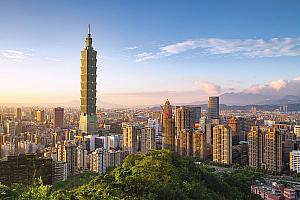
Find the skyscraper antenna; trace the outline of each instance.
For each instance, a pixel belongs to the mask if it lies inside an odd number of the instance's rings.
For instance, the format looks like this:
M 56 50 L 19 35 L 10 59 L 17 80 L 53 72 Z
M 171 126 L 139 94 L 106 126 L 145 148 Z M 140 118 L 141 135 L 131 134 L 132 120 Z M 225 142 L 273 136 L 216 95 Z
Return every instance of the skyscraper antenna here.
M 90 23 L 88 26 L 88 34 L 90 34 Z

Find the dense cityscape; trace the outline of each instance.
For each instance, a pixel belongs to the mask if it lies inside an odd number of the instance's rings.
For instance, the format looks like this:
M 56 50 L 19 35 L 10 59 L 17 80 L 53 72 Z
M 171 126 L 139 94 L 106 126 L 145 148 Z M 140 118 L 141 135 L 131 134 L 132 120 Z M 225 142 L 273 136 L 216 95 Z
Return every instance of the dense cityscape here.
M 167 45 L 154 41 L 148 42 L 153 46 L 146 50 L 146 44 L 126 47 L 116 54 L 120 59 L 115 63 L 116 58 L 102 54 L 102 48 L 97 41 L 100 36 L 108 47 L 118 44 L 117 37 L 133 35 L 138 42 L 142 34 L 131 34 L 118 27 L 117 36 L 108 43 L 102 34 L 97 38 L 99 27 L 115 27 L 124 20 L 130 26 L 136 20 L 144 20 L 140 16 L 155 17 L 154 24 L 162 19 L 167 22 L 156 27 L 157 31 L 171 23 L 159 8 L 163 7 L 177 20 L 171 32 L 188 33 L 181 27 L 190 25 L 183 16 L 200 16 L 197 9 L 201 8 L 205 13 L 205 6 L 196 1 L 188 3 L 164 2 L 152 2 L 156 7 L 149 7 L 151 2 L 138 4 L 139 11 L 132 2 L 127 4 L 134 12 L 123 11 L 116 2 L 99 2 L 87 12 L 88 29 L 81 41 L 73 35 L 63 37 L 65 41 L 70 40 L 83 47 L 76 59 L 78 65 L 58 70 L 63 59 L 48 56 L 35 62 L 51 62 L 49 66 L 39 66 L 43 70 L 36 74 L 25 71 L 18 83 L 6 78 L 4 66 L 19 66 L 25 60 L 30 60 L 41 50 L 27 49 L 27 53 L 10 49 L 0 50 L 0 85 L 7 89 L 0 90 L 0 199 L 13 200 L 18 199 L 49 200 L 120 199 L 179 200 L 183 199 L 228 200 L 295 200 L 300 199 L 300 96 L 300 77 L 295 77 L 292 66 L 300 55 L 300 39 L 295 36 L 288 37 L 286 33 L 275 37 L 273 33 L 268 33 L 273 38 L 265 39 L 250 38 L 239 36 L 247 30 L 239 30 L 237 39 L 216 37 L 213 33 L 220 31 L 211 27 L 212 33 L 191 39 Z M 83 4 L 75 2 L 71 10 L 64 1 L 55 22 L 67 20 L 72 21 L 85 15 L 73 15 L 72 9 L 81 11 Z M 210 9 L 215 6 L 219 13 L 211 15 L 217 26 L 224 26 L 218 20 L 232 14 L 222 12 L 227 5 L 207 4 Z M 92 11 L 99 8 L 112 20 L 107 23 L 94 21 Z M 50 53 L 62 54 L 75 47 L 58 42 Z M 186 66 L 193 65 L 193 61 L 200 63 L 201 69 L 195 73 L 194 68 L 182 70 L 176 68 L 177 63 Z M 80 99 L 80 105 L 61 102 L 60 96 Z M 72 89 L 75 81 L 68 83 L 79 68 L 77 94 Z M 268 67 L 253 70 L 240 67 L 247 63 Z M 132 25 L 147 36 L 154 34 L 146 31 L 145 25 Z M 260 8 L 264 11 L 258 14 L 264 17 L 279 13 Z M 33 80 L 33 92 L 23 88 Z M 55 74 L 47 84 L 47 77 L 53 67 Z M 285 7 L 294 15 L 296 6 L 289 5 Z M 137 51 L 132 56 L 135 60 L 130 64 L 128 55 L 133 51 Z M 215 63 L 227 65 L 228 69 L 216 68 Z M 45 1 L 45 8 L 53 9 L 54 4 Z M 274 4 L 270 10 L 282 9 L 281 4 Z M 278 71 L 269 69 L 268 62 L 277 67 Z M 276 81 L 263 78 L 285 76 Z M 44 26 L 49 38 L 54 34 Z M 136 88 L 133 92 L 122 92 L 127 88 Z M 244 11 L 248 9 L 243 3 L 239 7 Z M 188 51 L 195 51 L 193 55 L 185 57 Z M 238 20 L 235 13 L 229 22 Z M 195 81 L 198 88 L 187 84 Z M 205 21 L 206 27 L 199 26 L 201 31 L 209 27 Z M 9 89 L 16 84 L 20 90 Z M 114 65 L 122 66 L 121 70 L 110 66 Z M 157 85 L 161 86 L 160 90 L 152 90 Z M 53 36 L 52 42 L 62 37 Z M 65 56 L 73 62 L 75 54 L 71 57 Z M 264 25 L 259 16 L 256 21 Z M 174 62 L 170 61 L 172 56 L 177 56 Z M 15 92 L 20 97 L 11 98 Z M 105 37 L 114 36 L 110 31 Z M 47 90 L 52 83 L 54 90 Z M 178 14 L 182 6 L 185 12 Z M 100 19 L 99 14 L 95 14 L 95 19 Z M 253 11 L 260 9 L 249 6 Z M 205 80 L 198 79 L 199 73 Z M 158 59 L 165 59 L 160 65 Z M 145 62 L 151 62 L 151 69 Z M 245 24 L 247 17 L 240 21 Z M 238 4 L 231 2 L 233 8 Z M 286 21 L 290 16 L 285 13 Z M 241 82 L 254 81 L 250 84 Z M 102 92 L 105 83 L 107 88 Z M 105 67 L 106 63 L 112 68 Z M 154 66 L 161 69 L 157 71 Z M 139 69 L 143 75 L 138 74 Z
M 236 165 L 264 170 L 266 174 L 297 177 L 300 172 L 300 121 L 300 111 L 290 111 L 288 105 L 281 105 L 273 111 L 258 110 L 254 104 L 250 110 L 220 110 L 220 103 L 221 99 L 217 96 L 209 96 L 207 105 L 172 105 L 169 99 L 163 102 L 161 107 L 133 109 L 96 109 L 96 56 L 97 52 L 93 49 L 90 25 L 85 47 L 81 53 L 81 109 L 76 108 L 8 107 L 2 106 L 0 122 L 1 143 L 0 182 L 9 185 L 16 183 L 25 183 L 40 176 L 46 185 L 66 180 L 70 177 L 90 171 L 100 174 L 106 173 L 107 170 L 122 164 L 127 155 L 146 152 L 159 149 L 171 151 L 180 156 L 194 157 L 195 162 L 205 162 L 212 166 L 221 164 L 224 168 Z M 266 199 L 295 199 L 300 191 L 299 182 L 288 187 L 268 181 L 263 184 L 251 185 L 252 192 Z

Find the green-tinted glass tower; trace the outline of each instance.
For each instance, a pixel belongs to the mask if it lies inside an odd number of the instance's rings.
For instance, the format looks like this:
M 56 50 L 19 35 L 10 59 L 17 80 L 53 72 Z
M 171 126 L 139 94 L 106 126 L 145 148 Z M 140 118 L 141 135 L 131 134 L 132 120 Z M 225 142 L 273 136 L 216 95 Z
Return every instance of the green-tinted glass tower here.
M 86 45 L 81 52 L 81 106 L 80 123 L 79 128 L 81 132 L 89 135 L 97 133 L 97 129 L 98 123 L 97 125 L 96 106 L 96 79 L 97 75 L 96 74 L 97 69 L 96 65 L 97 61 L 96 56 L 97 58 L 97 51 L 94 50 L 92 46 L 92 40 L 90 32 L 90 26 L 89 24 L 88 33 L 86 40 Z

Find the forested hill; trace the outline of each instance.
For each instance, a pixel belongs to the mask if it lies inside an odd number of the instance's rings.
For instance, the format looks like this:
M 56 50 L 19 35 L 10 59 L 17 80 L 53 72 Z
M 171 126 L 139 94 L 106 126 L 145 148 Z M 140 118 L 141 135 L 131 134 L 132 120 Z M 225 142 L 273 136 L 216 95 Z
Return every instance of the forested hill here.
M 195 199 L 216 200 L 261 199 L 250 192 L 250 186 L 256 177 L 252 173 L 245 171 L 233 172 L 229 174 L 215 174 L 206 167 L 194 164 L 193 158 L 179 157 L 168 151 L 152 151 L 144 154 L 133 154 L 128 156 L 122 165 L 103 175 L 93 177 L 90 181 L 85 182 L 78 179 L 77 184 L 69 184 L 70 180 L 63 182 L 58 185 L 51 186 L 43 185 L 40 180 L 29 186 L 24 186 L 16 185 L 9 187 L 1 185 L 0 190 L 0 199 L 31 199 L 38 200 L 59 199 L 64 200 L 68 199 L 72 200 L 101 199 L 113 200 L 122 199 L 151 199 L 170 200 Z

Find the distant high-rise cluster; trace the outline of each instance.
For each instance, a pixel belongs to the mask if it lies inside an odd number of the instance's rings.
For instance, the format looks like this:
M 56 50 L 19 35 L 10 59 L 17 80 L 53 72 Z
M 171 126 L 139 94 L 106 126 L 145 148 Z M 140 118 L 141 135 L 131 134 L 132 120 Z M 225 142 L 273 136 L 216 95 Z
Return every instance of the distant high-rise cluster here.
M 175 114 L 173 115 L 172 107 L 168 99 L 163 106 L 162 115 L 162 148 L 165 149 L 176 152 L 180 155 L 185 156 L 193 156 L 199 159 L 204 160 L 206 157 L 206 137 L 204 132 L 196 127 L 197 123 L 199 127 L 201 115 L 201 106 L 175 106 Z
M 277 173 L 290 169 L 290 173 L 300 173 L 299 147 L 300 127 L 300 114 L 296 113 L 289 116 L 279 110 L 275 112 L 265 112 L 258 110 L 254 113 L 251 107 L 245 111 L 224 109 L 220 115 L 219 97 L 209 97 L 206 110 L 206 105 L 172 105 L 167 99 L 161 108 L 98 110 L 98 120 L 96 114 L 94 73 L 96 68 L 94 60 L 95 53 L 91 46 L 91 39 L 88 33 L 86 48 L 82 52 L 82 87 L 80 111 L 74 109 L 57 107 L 53 108 L 23 108 L 9 109 L 0 115 L 0 140 L 1 144 L 0 153 L 1 157 L 24 155 L 31 154 L 44 155 L 45 159 L 51 159 L 53 163 L 52 182 L 65 180 L 71 176 L 88 171 L 100 173 L 105 173 L 108 168 L 120 165 L 128 154 L 146 152 L 157 149 L 168 150 L 182 156 L 194 157 L 196 161 L 210 161 L 227 165 L 238 163 L 242 166 L 248 166 Z M 42 165 L 48 160 L 41 160 Z M 9 165 L 14 161 L 8 160 Z M 92 65 L 87 61 L 92 60 Z M 89 51 L 93 56 L 89 57 Z M 4 173 L 0 176 L 6 177 Z
M 160 121 L 162 128 L 158 130 L 158 137 L 160 132 L 162 136 L 162 148 L 173 151 L 182 156 L 192 156 L 200 160 L 211 160 L 214 162 L 229 165 L 233 163 L 239 163 L 243 165 L 249 164 L 249 166 L 276 172 L 281 172 L 283 168 L 283 163 L 289 163 L 290 152 L 294 147 L 293 136 L 288 135 L 288 131 L 292 129 L 287 124 L 276 124 L 274 121 L 268 120 L 261 121 L 254 117 L 251 109 L 249 116 L 225 115 L 220 115 L 219 104 L 219 97 L 209 97 L 208 104 L 207 115 L 201 115 L 201 106 L 193 106 L 185 105 L 172 107 L 168 99 L 162 108 L 162 113 Z M 294 125 L 294 133 L 297 134 L 298 126 Z M 154 117 L 159 118 L 159 115 L 151 115 Z M 284 133 L 285 139 L 282 137 Z

